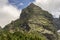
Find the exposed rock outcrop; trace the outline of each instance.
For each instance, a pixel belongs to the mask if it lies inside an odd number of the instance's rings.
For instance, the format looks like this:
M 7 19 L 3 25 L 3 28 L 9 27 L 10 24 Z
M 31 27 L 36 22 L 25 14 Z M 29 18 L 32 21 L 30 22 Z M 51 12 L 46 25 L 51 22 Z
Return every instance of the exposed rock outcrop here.
M 17 20 L 12 22 L 9 24 L 5 26 L 4 30 L 6 30 L 13 33 L 17 31 L 25 33 L 28 33 L 26 35 L 30 34 L 31 33 L 38 35 L 38 34 L 43 35 L 44 36 L 38 36 L 42 38 L 38 40 L 59 40 L 57 38 L 57 34 L 55 26 L 53 22 L 53 18 L 51 14 L 48 12 L 43 10 L 39 7 L 32 3 L 33 4 L 30 4 L 27 8 L 23 9 L 19 19 L 17 19 Z M 37 34 L 35 33 L 39 33 Z M 34 37 L 34 36 L 33 35 L 33 37 Z

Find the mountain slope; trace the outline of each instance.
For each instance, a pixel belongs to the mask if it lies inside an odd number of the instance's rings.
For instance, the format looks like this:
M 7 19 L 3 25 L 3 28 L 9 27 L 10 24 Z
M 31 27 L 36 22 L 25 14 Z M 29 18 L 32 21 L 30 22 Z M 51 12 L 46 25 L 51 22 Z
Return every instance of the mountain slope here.
M 5 26 L 4 30 L 6 30 L 8 32 L 14 34 L 16 38 L 16 33 L 15 32 L 22 33 L 22 35 L 25 35 L 25 36 L 22 36 L 22 38 L 24 38 L 27 37 L 28 40 L 59 40 L 57 39 L 57 32 L 56 32 L 56 29 L 54 23 L 53 23 L 53 18 L 52 15 L 48 12 L 43 10 L 39 7 L 32 3 L 32 4 L 31 4 L 28 7 L 22 10 L 22 12 L 20 16 L 20 18 L 15 21 L 13 21 L 11 23 Z M 18 37 L 17 40 L 18 40 L 20 34 L 17 37 Z M 22 40 L 26 40 L 26 39 L 22 39 Z M 12 36 L 14 37 L 13 35 Z M 31 39 L 28 39 L 31 38 Z M 28 35 L 26 36 L 26 35 Z M 38 35 L 40 35 L 38 36 Z M 35 37 L 37 37 L 35 38 Z
M 60 18 L 54 18 L 53 20 L 55 25 L 58 31 L 59 29 L 60 31 Z

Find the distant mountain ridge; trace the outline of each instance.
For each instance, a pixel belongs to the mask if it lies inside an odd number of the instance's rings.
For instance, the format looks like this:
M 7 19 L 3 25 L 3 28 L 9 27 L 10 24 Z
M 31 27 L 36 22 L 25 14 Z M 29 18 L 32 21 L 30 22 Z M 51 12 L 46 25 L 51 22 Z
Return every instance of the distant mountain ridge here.
M 59 29 L 60 31 L 60 17 L 58 18 L 54 18 L 53 21 L 58 31 Z
M 42 10 L 41 8 L 32 3 L 32 4 L 29 5 L 28 7 L 22 10 L 22 12 L 20 16 L 20 18 L 14 21 L 11 22 L 11 23 L 5 26 L 5 28 L 3 30 L 7 31 L 7 33 L 5 33 L 5 36 L 7 36 L 12 39 L 11 40 L 13 39 L 13 40 L 16 40 L 16 39 L 19 40 L 20 39 L 20 40 L 58 40 L 57 29 L 55 27 L 54 23 L 53 23 L 53 18 L 52 15 L 49 12 Z M 4 35 L 2 34 L 1 35 L 3 35 L 4 38 Z M 17 34 L 18 36 L 16 36 Z M 2 36 L 0 36 L 2 38 Z M 5 37 L 5 38 L 7 38 L 7 37 Z M 8 39 L 6 39 L 6 40 L 8 40 Z M 15 38 L 12 37 L 15 37 Z M 10 33 L 12 33 L 10 34 Z M 10 35 L 12 35 L 10 36 Z M 15 35 L 13 36 L 13 35 Z M 23 36 L 21 37 L 21 36 Z M 15 38 L 17 38 L 15 39 Z M 7 34 L 8 33 L 8 34 Z M 21 35 L 20 35 L 21 34 Z M 9 36 L 8 35 L 9 35 Z M 5 39 L 4 39 L 5 40 Z

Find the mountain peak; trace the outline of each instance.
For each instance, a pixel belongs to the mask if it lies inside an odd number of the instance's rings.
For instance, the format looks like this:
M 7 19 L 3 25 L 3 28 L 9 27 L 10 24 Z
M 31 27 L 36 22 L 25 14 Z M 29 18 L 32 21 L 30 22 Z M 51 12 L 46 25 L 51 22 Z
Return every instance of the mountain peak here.
M 42 37 L 40 34 L 43 34 L 44 37 L 46 37 L 46 39 L 42 38 L 44 39 L 39 39 L 42 40 L 47 40 L 45 39 L 53 40 L 57 40 L 56 30 L 54 24 L 53 23 L 53 19 L 51 18 L 53 18 L 51 14 L 48 12 L 44 10 L 43 10 L 38 6 L 32 3 L 27 7 L 28 8 L 23 9 L 19 19 L 18 19 L 15 21 L 6 26 L 5 27 L 5 31 L 6 29 L 11 32 L 14 32 L 19 31 L 24 33 L 25 35 L 25 32 L 30 34 L 30 33 L 34 32 L 32 33 L 36 33 L 36 36 L 38 32 L 40 36 L 39 37 L 39 38 Z M 37 38 L 36 40 L 38 40 Z M 11 30 L 12 30 L 13 31 L 11 31 Z M 20 34 L 20 33 L 19 32 L 19 34 Z M 33 35 L 32 34 L 32 36 L 33 36 Z M 29 37 L 30 37 L 30 36 L 29 35 Z
M 37 6 L 33 3 L 32 3 L 28 6 Z
M 32 3 L 27 7 L 30 8 L 34 8 L 41 9 L 41 8 L 33 3 Z

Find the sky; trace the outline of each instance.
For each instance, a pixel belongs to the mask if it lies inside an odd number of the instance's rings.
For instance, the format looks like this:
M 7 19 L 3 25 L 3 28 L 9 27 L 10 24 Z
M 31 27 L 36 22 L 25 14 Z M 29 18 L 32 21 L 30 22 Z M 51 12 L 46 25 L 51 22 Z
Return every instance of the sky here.
M 26 7 L 28 6 L 26 5 L 28 5 L 35 0 L 8 0 L 10 4 L 15 5 L 13 6 L 17 6 L 18 9 L 22 9 Z
M 58 18 L 60 14 L 60 0 L 0 0 L 0 25 L 2 28 L 6 25 L 10 23 L 10 22 L 15 20 L 19 18 L 21 13 L 22 9 L 26 7 L 31 3 L 33 2 L 34 4 L 42 8 L 42 9 L 47 11 L 52 14 L 54 18 Z

